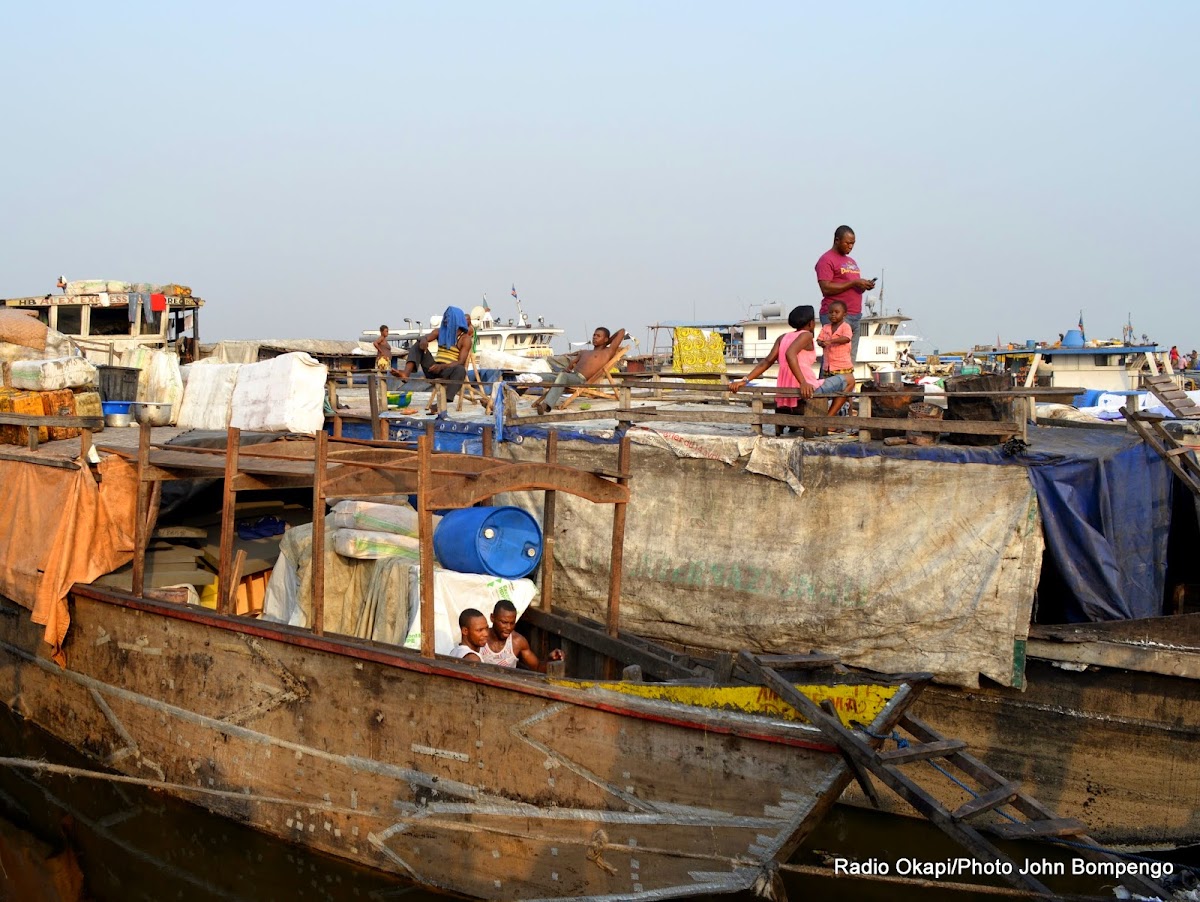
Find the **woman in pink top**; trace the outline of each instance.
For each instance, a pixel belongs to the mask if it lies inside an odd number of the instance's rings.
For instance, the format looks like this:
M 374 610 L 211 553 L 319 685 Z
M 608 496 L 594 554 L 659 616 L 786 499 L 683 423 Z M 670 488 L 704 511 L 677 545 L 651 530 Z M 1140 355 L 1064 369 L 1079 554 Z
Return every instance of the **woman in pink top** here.
M 815 377 L 815 348 L 813 342 L 813 332 L 816 316 L 813 305 L 803 305 L 792 309 L 787 321 L 795 331 L 780 336 L 769 354 L 745 378 L 731 382 L 728 388 L 734 392 L 740 391 L 746 384 L 763 373 L 778 360 L 779 368 L 776 383 L 778 388 L 799 389 L 804 400 L 816 394 L 845 392 L 845 376 L 837 375 L 823 380 Z M 786 413 L 793 413 L 803 399 L 795 397 L 775 397 L 776 410 Z M 782 435 L 785 431 L 798 431 L 799 427 L 776 426 L 776 435 Z

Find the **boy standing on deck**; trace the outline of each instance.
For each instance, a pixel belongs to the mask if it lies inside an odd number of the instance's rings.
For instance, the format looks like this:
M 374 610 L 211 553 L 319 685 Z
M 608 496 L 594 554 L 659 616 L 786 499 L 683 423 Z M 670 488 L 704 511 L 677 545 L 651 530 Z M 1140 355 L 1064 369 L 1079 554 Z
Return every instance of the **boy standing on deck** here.
M 842 300 L 833 300 L 830 304 L 828 314 L 830 323 L 823 325 L 817 338 L 817 344 L 823 348 L 823 377 L 839 375 L 844 377 L 846 384 L 845 392 L 853 391 L 855 386 L 854 369 L 851 353 L 854 332 L 846 321 L 847 306 Z M 837 415 L 848 402 L 849 398 L 843 398 L 838 401 L 835 409 L 830 411 L 830 415 Z

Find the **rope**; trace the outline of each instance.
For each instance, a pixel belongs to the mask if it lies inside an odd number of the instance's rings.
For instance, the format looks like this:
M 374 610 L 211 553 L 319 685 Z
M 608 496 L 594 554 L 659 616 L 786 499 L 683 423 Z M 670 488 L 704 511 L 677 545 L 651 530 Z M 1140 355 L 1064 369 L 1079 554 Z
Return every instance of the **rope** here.
M 0 766 L 4 766 L 63 775 L 74 778 L 79 777 L 183 793 L 192 793 L 242 801 L 293 806 L 298 804 L 296 799 L 287 799 L 169 782 L 164 780 L 155 780 L 55 764 L 38 759 L 0 757 Z M 361 816 L 382 817 L 382 814 L 371 814 L 361 810 L 321 805 L 321 811 Z

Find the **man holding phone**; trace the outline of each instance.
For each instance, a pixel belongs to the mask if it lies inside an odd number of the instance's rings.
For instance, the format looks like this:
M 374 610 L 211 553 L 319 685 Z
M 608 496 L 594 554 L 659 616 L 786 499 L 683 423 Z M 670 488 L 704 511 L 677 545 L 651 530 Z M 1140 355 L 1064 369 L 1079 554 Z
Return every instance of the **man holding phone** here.
M 862 315 L 862 294 L 875 287 L 876 279 L 863 279 L 858 264 L 849 255 L 855 245 L 855 233 L 848 225 L 841 225 L 835 230 L 832 248 L 820 257 L 815 268 L 819 287 L 822 293 L 822 300 L 819 313 L 822 325 L 829 324 L 829 307 L 835 301 L 842 301 L 846 306 L 845 322 L 852 328 L 851 359 L 856 362 L 860 334 L 858 325 Z

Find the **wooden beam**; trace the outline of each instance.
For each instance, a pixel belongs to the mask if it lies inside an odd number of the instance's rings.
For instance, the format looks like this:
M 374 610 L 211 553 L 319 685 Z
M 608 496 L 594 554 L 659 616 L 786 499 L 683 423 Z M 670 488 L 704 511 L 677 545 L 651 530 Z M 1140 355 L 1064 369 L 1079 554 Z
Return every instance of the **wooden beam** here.
M 235 531 L 235 510 L 237 490 L 235 486 L 235 478 L 238 472 L 240 437 L 240 429 L 230 426 L 227 431 L 227 440 L 225 456 L 220 539 L 219 572 L 219 613 L 229 615 L 233 613 L 229 606 L 229 596 L 228 592 L 233 573 L 233 543 Z
M 619 636 L 611 636 L 567 618 L 530 607 L 522 614 L 522 619 L 532 625 L 605 656 L 624 667 L 634 663 L 641 666 L 643 673 L 658 679 L 682 679 L 697 676 L 691 669 L 655 653 L 652 646 L 643 647 L 626 641 Z
M 626 490 L 625 500 L 619 501 L 614 505 L 611 546 L 610 571 L 607 611 L 607 631 L 610 636 L 617 636 L 619 631 L 619 617 L 623 562 L 623 548 L 628 500 L 628 476 L 619 477 L 617 484 Z M 631 441 L 627 431 L 621 437 L 618 452 L 618 473 L 628 473 L 631 459 Z
M 554 569 L 556 500 L 558 493 L 551 488 L 544 493 L 543 514 L 543 550 L 541 562 L 541 596 L 540 605 L 542 610 L 549 613 L 552 609 Z M 546 465 L 554 466 L 557 462 L 558 431 L 553 429 L 548 432 L 546 443 Z
M 145 556 L 149 535 L 147 527 L 150 487 L 147 472 L 150 450 L 150 436 L 151 428 L 148 422 L 140 424 L 136 473 L 137 477 L 133 571 L 132 576 L 132 590 L 134 595 L 141 596 L 144 590 Z
M 417 491 L 418 509 L 418 534 L 420 550 L 420 599 L 421 655 L 432 659 L 435 655 L 434 579 L 433 520 L 433 509 L 429 501 L 429 489 L 432 477 L 429 471 L 433 445 L 432 429 L 428 429 L 418 442 L 418 468 Z
M 878 753 L 879 759 L 885 763 L 894 764 L 902 764 L 946 756 L 948 753 L 966 748 L 966 743 L 961 740 L 951 739 L 925 743 L 921 743 Z
M 324 625 L 323 621 L 325 588 L 324 584 L 325 514 L 325 474 L 328 445 L 325 433 L 321 431 L 315 435 L 316 440 L 313 483 L 312 487 L 313 495 L 312 566 L 311 593 L 312 621 L 311 628 L 316 635 L 324 635 Z

